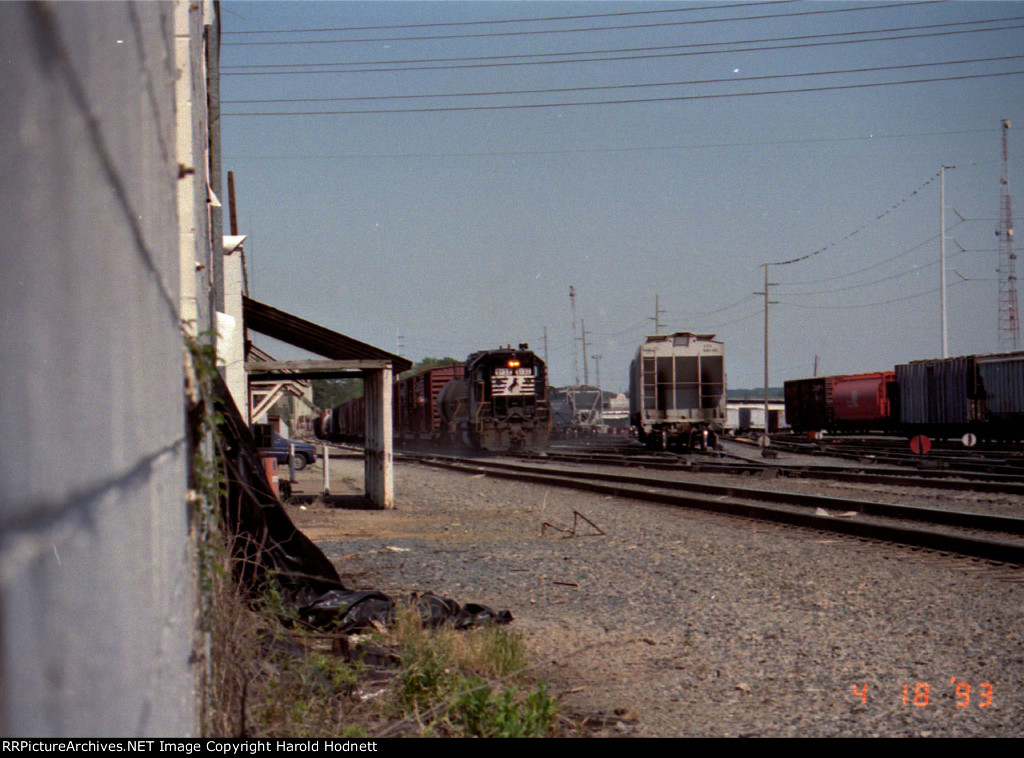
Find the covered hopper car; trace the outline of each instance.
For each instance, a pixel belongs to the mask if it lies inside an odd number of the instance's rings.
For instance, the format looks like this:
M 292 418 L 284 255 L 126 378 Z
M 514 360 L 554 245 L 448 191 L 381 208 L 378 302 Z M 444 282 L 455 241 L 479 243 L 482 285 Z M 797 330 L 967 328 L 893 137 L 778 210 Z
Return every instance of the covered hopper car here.
M 726 381 L 723 343 L 714 339 L 714 335 L 678 332 L 673 334 L 648 336 L 639 348 L 630 368 L 630 424 L 636 428 L 640 441 L 651 447 L 665 449 L 675 446 L 693 447 L 714 444 L 726 421 Z

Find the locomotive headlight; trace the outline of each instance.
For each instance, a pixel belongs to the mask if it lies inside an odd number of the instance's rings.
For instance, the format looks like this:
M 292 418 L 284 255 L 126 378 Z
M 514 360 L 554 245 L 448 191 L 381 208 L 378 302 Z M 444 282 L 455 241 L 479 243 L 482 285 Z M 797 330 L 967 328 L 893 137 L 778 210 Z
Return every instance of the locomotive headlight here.
M 509 360 L 507 364 L 509 368 L 518 368 L 520 365 L 520 361 L 516 360 Z

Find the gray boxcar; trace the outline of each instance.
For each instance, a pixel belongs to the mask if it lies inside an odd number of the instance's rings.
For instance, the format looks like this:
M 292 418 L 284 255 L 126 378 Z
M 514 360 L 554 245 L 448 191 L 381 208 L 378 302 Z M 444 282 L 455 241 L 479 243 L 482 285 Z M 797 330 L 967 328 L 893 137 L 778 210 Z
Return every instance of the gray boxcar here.
M 986 420 L 984 391 L 979 376 L 976 356 L 953 358 L 918 361 L 895 366 L 900 400 L 900 420 L 903 430 L 908 433 L 924 433 L 936 436 L 957 436 L 969 431 L 980 431 Z
M 977 357 L 978 372 L 984 388 L 988 419 L 992 428 L 990 436 L 1018 439 L 1024 439 L 1024 352 L 980 356 Z

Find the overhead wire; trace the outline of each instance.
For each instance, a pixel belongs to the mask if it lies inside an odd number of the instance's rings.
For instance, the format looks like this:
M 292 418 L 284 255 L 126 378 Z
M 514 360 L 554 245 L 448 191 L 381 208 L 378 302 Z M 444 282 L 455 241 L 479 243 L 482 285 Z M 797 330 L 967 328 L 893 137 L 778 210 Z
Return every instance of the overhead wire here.
M 902 295 L 896 298 L 869 303 L 860 303 L 845 305 L 809 305 L 780 301 L 779 305 L 788 305 L 794 307 L 813 310 L 831 310 L 860 309 L 902 302 L 938 293 L 942 287 L 936 287 L 932 289 L 910 295 Z M 947 290 L 966 283 L 967 279 L 960 281 L 955 281 L 945 287 Z
M 680 45 L 549 53 L 539 53 L 397 60 L 385 61 L 294 63 L 222 65 L 222 76 L 340 73 L 371 73 L 444 70 L 454 70 L 462 68 L 489 68 L 506 66 L 601 62 L 719 54 L 773 51 L 846 44 L 881 42 L 1018 29 L 1024 25 L 1019 24 L 981 29 L 962 29 L 940 32 L 861 39 L 846 39 L 807 43 L 761 47 L 741 47 L 722 50 L 692 49 L 738 45 L 754 45 L 764 43 L 855 36 L 913 30 L 1023 20 L 1024 16 L 1016 16 L 1003 19 L 905 27 L 864 31 L 841 32 L 721 42 L 709 42 Z M 390 66 L 383 68 L 308 71 L 232 71 L 237 68 L 253 69 L 268 68 L 308 68 L 326 66 Z M 606 58 L 582 58 L 574 60 L 497 62 L 520 58 L 590 56 L 613 55 Z M 646 53 L 665 50 L 687 50 L 679 53 L 659 53 L 647 55 L 624 55 L 628 53 Z M 443 66 L 410 66 L 410 64 L 445 63 Z M 475 61 L 457 65 L 456 61 Z
M 742 305 L 756 298 L 756 295 L 751 294 L 737 301 L 713 310 L 700 312 L 698 311 L 666 311 L 667 314 L 683 315 L 688 318 L 693 317 L 698 317 L 716 314 Z
M 807 297 L 825 294 L 833 294 L 861 288 L 905 277 L 939 265 L 939 260 L 933 260 L 909 270 L 898 272 L 889 276 L 867 282 L 849 285 L 845 287 L 809 292 L 779 292 L 778 297 Z M 946 254 L 947 261 L 963 254 L 963 251 Z
M 788 265 L 806 260 L 821 254 L 847 241 L 872 224 L 880 220 L 894 211 L 914 197 L 925 188 L 940 177 L 941 172 L 936 172 L 917 188 L 882 212 L 844 236 L 826 245 L 806 254 L 782 261 L 769 264 L 775 266 Z
M 1013 55 L 936 62 L 901 64 L 822 71 L 761 75 L 748 77 L 738 77 L 630 84 L 581 86 L 556 88 L 492 91 L 480 91 L 445 93 L 424 93 L 397 95 L 372 95 L 337 97 L 290 98 L 224 99 L 223 104 L 337 102 L 480 97 L 544 94 L 561 94 L 601 90 L 625 90 L 729 83 L 735 84 L 778 79 L 872 73 L 883 71 L 972 64 L 1023 59 L 1024 55 Z
M 488 151 L 467 153 L 412 153 L 398 154 L 370 153 L 299 155 L 278 156 L 268 155 L 230 155 L 231 160 L 314 159 L 338 158 L 343 159 L 445 158 L 468 157 L 508 157 L 542 155 L 562 155 L 598 153 L 613 153 L 688 150 L 815 144 L 896 139 L 916 139 L 926 137 L 956 136 L 970 134 L 994 133 L 1002 131 L 997 127 L 979 129 L 901 134 L 881 134 L 875 133 L 859 136 L 824 138 L 807 138 L 753 142 L 709 143 L 685 145 L 666 145 L 639 147 Z
M 223 35 L 341 32 L 420 28 L 471 26 L 499 24 L 512 24 L 614 17 L 634 16 L 656 14 L 686 13 L 699 11 L 738 7 L 752 7 L 762 5 L 783 5 L 797 0 L 765 0 L 761 2 L 722 4 L 684 8 L 633 10 L 593 14 L 580 14 L 509 19 L 493 19 L 466 21 L 428 22 L 408 24 L 376 25 L 370 26 L 309 28 L 298 29 L 224 30 Z
M 223 117 L 268 117 L 346 115 L 373 115 L 460 112 L 563 108 L 591 106 L 624 105 L 710 100 L 730 98 L 840 91 L 867 88 L 958 81 L 1020 75 L 1024 73 L 1024 69 L 1014 71 L 927 78 L 898 81 L 866 83 L 731 93 L 720 93 L 628 99 L 545 103 L 422 107 L 416 108 L 302 111 L 221 112 Z M 796 261 L 787 261 L 776 265 Z
M 802 286 L 822 283 L 834 281 L 868 271 L 891 262 L 907 255 L 933 242 L 938 239 L 939 235 L 935 235 L 922 242 L 900 253 L 865 267 L 849 272 L 819 279 L 796 282 L 791 282 L 783 283 L 777 286 Z M 791 293 L 779 293 L 784 296 Z
M 763 310 L 759 310 L 729 321 L 710 325 L 705 328 L 710 329 L 720 329 L 724 327 L 733 325 L 747 321 L 753 318 L 763 316 Z
M 920 0 L 919 2 L 879 4 L 855 7 L 830 8 L 774 14 L 764 14 L 731 18 L 702 19 L 600 27 L 583 27 L 560 29 L 486 32 L 462 34 L 378 37 L 338 40 L 299 40 L 222 42 L 222 47 L 234 46 L 294 45 L 351 44 L 369 43 L 466 39 L 519 36 L 601 32 L 721 23 L 766 20 L 879 10 L 925 4 L 931 4 L 937 0 Z

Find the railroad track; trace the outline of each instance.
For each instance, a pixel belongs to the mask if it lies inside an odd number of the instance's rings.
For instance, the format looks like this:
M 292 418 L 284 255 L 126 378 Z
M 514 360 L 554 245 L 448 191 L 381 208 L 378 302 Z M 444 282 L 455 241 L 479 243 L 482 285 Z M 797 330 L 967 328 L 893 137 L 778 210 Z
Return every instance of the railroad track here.
M 767 475 L 894 486 L 982 492 L 1012 495 L 1024 495 L 1024 480 L 1018 475 L 952 470 L 921 470 L 909 472 L 904 469 L 882 469 L 873 471 L 842 466 L 792 464 L 755 461 L 725 454 L 719 459 L 702 456 L 686 457 L 678 455 L 635 450 L 616 452 L 568 452 L 550 451 L 543 455 L 534 454 L 521 456 L 527 460 L 590 464 L 684 472 L 741 475 Z
M 916 455 L 908 451 L 905 443 L 889 441 L 867 444 L 856 441 L 836 440 L 816 442 L 783 438 L 772 438 L 772 448 L 807 455 L 818 455 L 926 469 L 950 469 L 977 474 L 997 474 L 1020 477 L 1024 476 L 1024 460 L 1018 451 L 999 450 L 979 451 L 960 451 L 947 448 L 935 448 L 927 455 Z
M 871 539 L 880 540 L 1024 566 L 1024 519 L 889 503 L 881 503 L 815 495 L 681 481 L 626 474 L 558 469 L 527 464 L 440 456 L 399 454 L 395 458 L 472 474 L 481 474 L 545 485 L 572 488 L 601 494 L 727 514 Z

